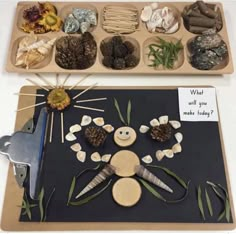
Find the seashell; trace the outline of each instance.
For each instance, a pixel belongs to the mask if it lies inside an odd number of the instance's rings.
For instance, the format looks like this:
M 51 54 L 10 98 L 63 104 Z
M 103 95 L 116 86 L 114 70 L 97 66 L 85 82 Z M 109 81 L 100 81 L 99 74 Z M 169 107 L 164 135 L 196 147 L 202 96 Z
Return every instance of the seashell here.
M 69 130 L 71 133 L 75 133 L 81 131 L 82 129 L 80 125 L 78 124 L 74 124 L 76 125 L 72 125 Z
M 106 125 L 104 125 L 103 128 L 106 132 L 110 133 L 114 131 L 114 127 L 112 125 L 108 124 Z
M 148 164 L 152 163 L 153 160 L 151 156 L 149 155 L 147 155 L 143 157 L 142 160 L 144 163 Z
M 158 7 L 158 3 L 154 2 L 150 4 L 150 5 L 152 9 L 152 10 L 156 10 Z
M 170 120 L 169 122 L 171 126 L 175 129 L 177 129 L 181 127 L 181 123 L 178 121 L 174 120 Z
M 81 145 L 78 143 L 76 143 L 70 146 L 70 147 L 73 151 L 78 152 L 82 149 Z
M 27 52 L 25 56 L 24 55 L 24 60 L 23 64 L 20 64 L 25 67 L 27 68 L 25 69 L 28 69 L 34 65 L 35 65 L 41 62 L 45 57 L 40 53 L 36 50 L 32 50 L 28 52 Z M 18 62 L 17 60 L 16 65 L 17 67 Z
M 140 133 L 145 133 L 149 131 L 147 130 L 151 129 L 147 126 L 143 125 L 141 125 L 139 129 Z
M 156 153 L 156 157 L 158 161 L 161 161 L 165 155 L 163 152 L 164 151 L 158 150 Z
M 86 157 L 86 152 L 82 151 L 79 151 L 79 153 L 78 151 L 76 155 L 78 160 L 83 163 L 84 161 L 85 163 Z
M 156 118 L 150 121 L 150 125 L 153 127 L 161 125 L 160 124 L 159 122 Z
M 167 150 L 163 150 L 164 155 L 168 158 L 173 158 L 174 156 L 174 152 L 170 149 L 165 149 Z
M 64 32 L 67 33 L 75 33 L 79 30 L 80 26 L 80 25 L 79 21 L 75 18 L 74 17 L 71 13 L 65 20 L 64 25 Z
M 104 168 L 90 181 L 87 185 L 76 197 L 76 199 L 82 196 L 86 193 L 91 190 L 104 181 L 108 178 L 115 173 L 115 169 L 112 165 L 108 164 L 106 164 Z
M 65 137 L 66 140 L 69 141 L 73 141 L 77 139 L 75 135 L 73 133 L 69 132 Z
M 151 17 L 150 22 L 152 22 L 155 26 L 156 27 L 162 27 L 163 18 L 162 17 L 162 9 L 158 9 L 154 11 Z
M 162 26 L 166 31 L 173 26 L 173 25 L 175 21 L 176 20 L 172 10 L 170 8 L 166 7 L 165 6 L 162 10 L 162 17 L 163 19 Z
M 175 138 L 179 144 L 180 143 L 181 143 L 183 139 L 183 134 L 179 132 L 175 134 Z
M 105 123 L 103 118 L 101 117 L 97 117 L 99 118 L 94 118 L 93 121 L 97 126 L 103 126 Z
M 82 126 L 86 126 L 90 124 L 92 122 L 92 118 L 90 116 L 86 115 L 85 114 L 82 118 L 80 126 L 81 125 Z
M 136 174 L 140 177 L 157 186 L 171 193 L 173 193 L 173 190 L 163 182 L 156 176 L 148 170 L 143 166 L 141 165 L 139 165 L 135 167 Z
M 172 150 L 174 154 L 182 152 L 182 148 L 180 144 L 178 143 L 176 144 L 172 147 Z
M 80 29 L 82 34 L 88 31 L 89 31 L 90 25 L 90 23 L 88 22 L 81 22 Z
M 179 24 L 177 21 L 175 24 L 168 29 L 165 33 L 169 34 L 174 33 L 178 30 L 179 26 Z
M 112 155 L 110 154 L 106 154 L 102 156 L 101 161 L 104 162 L 109 162 L 110 159 Z
M 145 6 L 143 9 L 140 17 L 143 22 L 145 22 L 149 21 L 152 15 L 152 10 L 151 6 Z
M 24 47 L 20 48 L 19 48 L 18 52 L 24 52 L 29 51 L 35 49 L 37 49 L 41 46 L 47 42 L 43 39 L 39 41 L 38 41 Z
M 98 152 L 94 152 L 91 156 L 91 160 L 95 162 L 100 162 L 101 161 L 101 157 L 99 153 Z
M 166 115 L 164 116 L 159 117 L 159 120 L 160 124 L 167 124 L 168 122 L 168 116 Z
M 51 52 L 52 48 L 54 45 L 57 39 L 58 38 L 54 38 L 52 39 L 47 42 L 46 42 L 40 46 L 38 47 L 37 51 L 43 55 L 45 56 L 49 54 Z

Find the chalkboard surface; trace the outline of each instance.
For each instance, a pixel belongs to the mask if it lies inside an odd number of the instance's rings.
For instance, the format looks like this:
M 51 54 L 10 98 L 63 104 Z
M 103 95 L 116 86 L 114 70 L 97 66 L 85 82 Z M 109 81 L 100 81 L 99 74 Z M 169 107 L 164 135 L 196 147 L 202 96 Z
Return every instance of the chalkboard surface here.
M 91 161 L 90 156 L 93 152 L 97 151 L 102 155 L 106 153 L 113 154 L 122 149 L 113 142 L 113 132 L 109 135 L 103 147 L 98 149 L 91 147 L 83 137 L 83 131 L 76 134 L 78 141 L 87 155 L 85 163 L 79 162 L 70 147 L 74 142 L 61 143 L 60 112 L 55 112 L 53 139 L 52 143 L 46 142 L 44 160 L 41 176 L 41 183 L 45 190 L 46 201 L 54 187 L 55 191 L 47 211 L 47 222 L 150 222 L 199 223 L 216 223 L 217 219 L 223 208 L 223 204 L 208 186 L 208 192 L 211 199 L 214 212 L 214 216 L 210 218 L 204 196 L 203 199 L 206 216 L 206 221 L 203 220 L 199 211 L 197 200 L 197 186 L 206 187 L 206 181 L 212 181 L 220 184 L 227 188 L 223 157 L 219 132 L 218 122 L 183 122 L 180 131 L 184 137 L 182 144 L 183 151 L 171 159 L 165 158 L 159 163 L 155 157 L 155 152 L 159 149 L 165 149 L 172 146 L 175 142 L 174 137 L 166 143 L 158 143 L 152 140 L 148 134 L 139 134 L 139 128 L 141 124 L 149 125 L 149 121 L 162 115 L 168 115 L 170 119 L 179 120 L 178 99 L 178 90 L 127 90 L 92 90 L 83 95 L 80 99 L 107 97 L 108 101 L 87 104 L 87 106 L 104 109 L 105 113 L 76 109 L 71 105 L 64 113 L 64 124 L 65 134 L 69 131 L 70 126 L 80 122 L 83 115 L 89 115 L 93 118 L 103 116 L 106 124 L 111 124 L 116 128 L 123 126 L 114 107 L 114 97 L 118 100 L 122 111 L 125 116 L 128 100 L 132 102 L 131 125 L 137 132 L 137 140 L 134 145 L 124 148 L 135 152 L 140 158 L 149 154 L 154 158 L 152 165 L 160 165 L 169 168 L 186 181 L 191 180 L 188 197 L 182 202 L 175 204 L 169 204 L 159 200 L 143 187 L 141 200 L 134 206 L 129 208 L 121 207 L 113 200 L 111 192 L 113 184 L 119 178 L 113 175 L 110 187 L 95 199 L 81 206 L 67 206 L 68 193 L 73 176 L 87 168 L 94 167 L 98 164 Z M 184 190 L 175 180 L 158 169 L 148 168 L 157 175 L 174 190 L 174 195 L 157 188 L 157 191 L 169 200 L 177 199 L 184 195 Z M 73 197 L 82 189 L 97 172 L 89 172 L 81 177 L 77 183 Z M 32 208 L 32 221 L 40 221 L 40 214 L 38 209 Z M 36 121 L 41 107 L 36 107 L 34 116 Z M 20 215 L 20 221 L 29 221 L 27 216 Z M 73 96 L 79 92 L 74 90 L 69 92 Z M 43 98 L 37 97 L 36 102 L 41 102 Z M 37 93 L 46 93 L 42 89 Z M 220 222 L 226 222 L 225 218 Z

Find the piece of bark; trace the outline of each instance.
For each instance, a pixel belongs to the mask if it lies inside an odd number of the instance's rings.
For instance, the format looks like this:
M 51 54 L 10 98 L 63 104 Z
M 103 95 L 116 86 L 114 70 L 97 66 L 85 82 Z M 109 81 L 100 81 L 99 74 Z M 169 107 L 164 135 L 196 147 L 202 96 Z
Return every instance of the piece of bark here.
M 217 12 L 216 12 L 210 8 L 202 1 L 197 1 L 198 6 L 202 14 L 203 14 L 211 18 L 216 18 L 218 16 Z
M 198 26 L 194 26 L 190 25 L 189 27 L 189 31 L 192 33 L 198 34 L 202 34 L 203 32 L 209 29 L 209 28 L 202 27 Z
M 216 23 L 215 19 L 208 18 L 198 17 L 189 17 L 188 22 L 189 25 L 193 26 L 197 26 L 209 28 L 215 27 Z

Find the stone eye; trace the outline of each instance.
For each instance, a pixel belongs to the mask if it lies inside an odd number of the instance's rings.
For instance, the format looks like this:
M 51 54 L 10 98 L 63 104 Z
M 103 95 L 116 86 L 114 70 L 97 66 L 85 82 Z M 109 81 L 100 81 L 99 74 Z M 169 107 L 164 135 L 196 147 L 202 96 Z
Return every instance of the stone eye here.
M 126 135 L 129 135 L 129 132 L 127 130 Z
M 120 131 L 120 135 L 121 134 L 124 132 Z

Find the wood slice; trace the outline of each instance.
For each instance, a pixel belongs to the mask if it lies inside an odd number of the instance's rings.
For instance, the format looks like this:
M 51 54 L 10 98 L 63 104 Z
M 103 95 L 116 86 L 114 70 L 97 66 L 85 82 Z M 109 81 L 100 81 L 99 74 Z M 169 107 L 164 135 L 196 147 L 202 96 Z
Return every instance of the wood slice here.
M 115 143 L 121 147 L 126 147 L 131 145 L 136 141 L 137 135 L 134 129 L 130 127 L 121 127 L 117 129 L 114 134 L 114 139 Z
M 140 161 L 138 157 L 134 152 L 126 150 L 124 150 L 117 152 L 112 158 L 110 164 L 116 168 L 115 172 L 116 174 L 117 175 L 123 177 L 133 176 L 135 173 L 135 167 L 138 165 L 140 165 Z
M 129 207 L 133 206 L 140 200 L 142 191 L 141 188 L 140 184 L 135 179 L 131 178 L 120 178 L 114 185 L 112 191 L 113 198 L 118 204 L 122 206 Z

